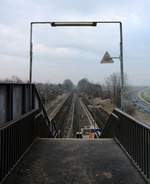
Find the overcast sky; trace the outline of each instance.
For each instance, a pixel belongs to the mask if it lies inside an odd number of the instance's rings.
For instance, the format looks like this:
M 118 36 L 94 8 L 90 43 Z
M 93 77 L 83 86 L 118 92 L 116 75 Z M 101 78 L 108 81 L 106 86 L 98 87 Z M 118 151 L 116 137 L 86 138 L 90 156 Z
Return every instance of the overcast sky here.
M 107 1 L 93 0 L 24 0 L 0 0 L 0 7 L 0 78 L 8 78 L 13 75 L 17 75 L 24 80 L 28 80 L 29 70 L 29 26 L 31 21 L 93 21 L 97 20 L 101 21 L 106 20 L 117 20 L 123 22 L 124 54 L 124 70 L 128 77 L 129 83 L 135 85 L 150 85 L 150 23 L 149 25 L 150 15 L 149 10 L 150 4 L 150 0 L 111 0 Z M 72 79 L 75 83 L 80 79 L 85 77 L 94 82 L 103 82 L 111 73 L 120 71 L 120 63 L 116 59 L 114 64 L 100 64 L 100 61 L 106 49 L 112 56 L 119 56 L 119 25 L 105 25 L 103 24 L 96 27 L 76 28 L 64 28 L 60 27 L 53 28 L 48 25 L 35 25 L 33 29 L 33 49 L 34 53 L 33 60 L 33 81 L 40 81 L 61 82 L 65 79 L 68 78 Z

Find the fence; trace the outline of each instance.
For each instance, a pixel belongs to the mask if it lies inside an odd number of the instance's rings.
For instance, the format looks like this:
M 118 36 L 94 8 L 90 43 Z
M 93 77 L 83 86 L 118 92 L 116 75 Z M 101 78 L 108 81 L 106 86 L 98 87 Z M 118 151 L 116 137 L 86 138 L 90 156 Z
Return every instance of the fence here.
M 35 85 L 32 84 L 2 83 L 0 85 L 0 182 L 6 177 L 11 170 L 16 164 L 23 155 L 27 149 L 38 135 L 39 129 L 37 132 L 37 127 L 43 123 L 39 128 L 44 136 L 54 137 L 54 133 L 57 137 L 57 131 L 54 125 L 49 120 L 47 116 L 46 112 L 36 89 Z M 41 121 L 40 123 L 39 125 L 39 121 Z M 41 119 L 38 118 L 43 118 Z
M 38 110 L 34 110 L 30 112 L 21 117 L 20 119 L 12 122 L 10 122 L 3 124 L 4 125 L 0 127 L 0 181 L 5 177 L 10 170 L 16 163 L 26 150 L 32 143 L 36 135 L 35 136 L 34 118 L 35 116 L 38 112 Z
M 147 125 L 136 120 L 132 117 L 121 111 L 117 109 L 115 109 L 112 114 L 110 118 L 110 120 L 113 125 L 114 128 L 115 126 L 114 135 L 119 142 L 130 156 L 134 162 L 141 172 L 145 175 L 148 180 L 150 179 L 150 126 Z M 120 119 L 117 121 L 115 120 Z M 115 117 L 116 115 L 117 119 Z

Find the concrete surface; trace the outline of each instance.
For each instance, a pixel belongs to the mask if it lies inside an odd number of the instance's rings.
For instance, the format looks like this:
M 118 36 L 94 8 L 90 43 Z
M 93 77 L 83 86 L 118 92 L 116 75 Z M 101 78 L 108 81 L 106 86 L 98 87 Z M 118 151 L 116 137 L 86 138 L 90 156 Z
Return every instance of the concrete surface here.
M 128 159 L 118 145 L 111 139 L 92 140 L 70 139 L 38 139 L 24 158 L 19 165 L 8 179 L 6 183 L 17 184 L 141 184 L 145 183 L 136 169 L 132 165 Z

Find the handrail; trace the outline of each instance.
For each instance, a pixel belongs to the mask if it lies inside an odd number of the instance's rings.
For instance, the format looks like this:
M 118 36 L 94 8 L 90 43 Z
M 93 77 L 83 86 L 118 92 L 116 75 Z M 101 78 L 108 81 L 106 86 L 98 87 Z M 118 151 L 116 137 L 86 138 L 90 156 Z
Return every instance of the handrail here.
M 43 105 L 37 90 L 34 84 L 28 84 L 8 83 L 0 84 L 0 95 L 2 99 L 3 103 L 1 104 L 0 115 L 0 182 L 4 180 L 10 171 L 12 170 L 32 144 L 35 139 L 39 136 L 52 137 L 58 137 L 59 134 L 53 122 L 49 121 L 46 111 Z
M 140 126 L 144 127 L 150 130 L 150 125 L 147 124 L 140 121 L 136 119 L 132 116 L 124 112 L 117 108 L 116 109 L 115 107 L 114 112 L 119 112 L 117 113 L 124 115 L 122 116 L 127 116 L 125 117 L 133 121 Z
M 6 83 L 2 82 L 1 84 L 0 82 L 0 95 L 2 99 L 3 103 L 0 107 L 0 126 L 7 123 L 11 121 L 13 121 L 19 118 L 24 114 L 33 110 L 34 109 L 40 109 L 44 118 L 44 119 L 48 126 L 52 135 L 58 136 L 58 132 L 54 122 L 49 120 L 47 113 L 42 102 L 39 94 L 35 85 L 36 84 L 28 83 L 20 83 L 10 82 Z
M 43 104 L 41 98 L 35 85 L 34 86 L 35 93 L 38 99 L 39 104 L 40 102 L 40 107 L 43 113 L 44 119 L 46 120 L 47 124 L 48 125 L 53 136 L 54 137 L 60 136 L 58 135 L 58 131 L 56 127 L 54 122 L 49 120 L 47 113 Z
M 100 138 L 110 138 L 114 137 L 116 128 L 118 124 L 120 119 L 119 118 L 119 117 L 112 112 L 112 114 L 110 115 L 108 120 L 106 124 L 101 133 Z
M 19 121 L 20 121 L 31 114 L 38 111 L 36 110 L 38 109 L 34 109 L 29 112 L 25 113 L 26 114 L 20 115 L 22 116 L 16 119 L 17 120 L 12 120 L 5 123 L 0 124 L 0 130 L 8 127 L 12 125 L 13 125 Z
M 14 168 L 16 164 L 24 154 L 26 151 L 30 146 L 32 144 L 36 137 L 36 131 L 34 123 L 34 120 L 35 116 L 39 113 L 39 109 L 35 109 L 21 116 L 20 119 L 6 123 L 5 127 L 3 124 L 0 128 L 0 182 L 4 180 L 7 176 L 10 171 Z
M 123 112 L 118 109 L 114 109 L 112 114 L 111 115 L 109 120 L 109 124 L 116 125 L 115 129 L 114 130 L 113 136 L 125 151 L 127 154 L 131 159 L 139 170 L 149 182 L 150 180 L 150 127 L 147 125 L 143 123 L 138 121 L 129 115 Z M 119 118 L 119 120 L 116 124 L 116 118 L 112 118 L 114 117 L 114 115 Z

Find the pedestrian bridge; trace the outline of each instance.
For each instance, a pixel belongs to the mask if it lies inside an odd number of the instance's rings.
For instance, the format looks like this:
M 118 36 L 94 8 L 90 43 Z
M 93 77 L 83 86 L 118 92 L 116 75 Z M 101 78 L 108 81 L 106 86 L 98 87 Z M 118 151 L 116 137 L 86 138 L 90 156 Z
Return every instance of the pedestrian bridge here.
M 115 108 L 110 117 L 102 132 L 100 138 L 94 139 L 66 139 L 60 138 L 61 132 L 58 131 L 55 122 L 49 120 L 37 90 L 34 84 L 4 84 L 0 84 L 0 183 L 21 184 L 46 183 L 50 184 L 71 183 L 94 183 L 92 184 L 100 183 L 104 184 L 115 183 L 115 184 L 122 183 L 126 184 L 135 183 L 140 184 L 149 182 L 150 168 L 150 128 L 146 125 L 141 123 L 119 110 Z

